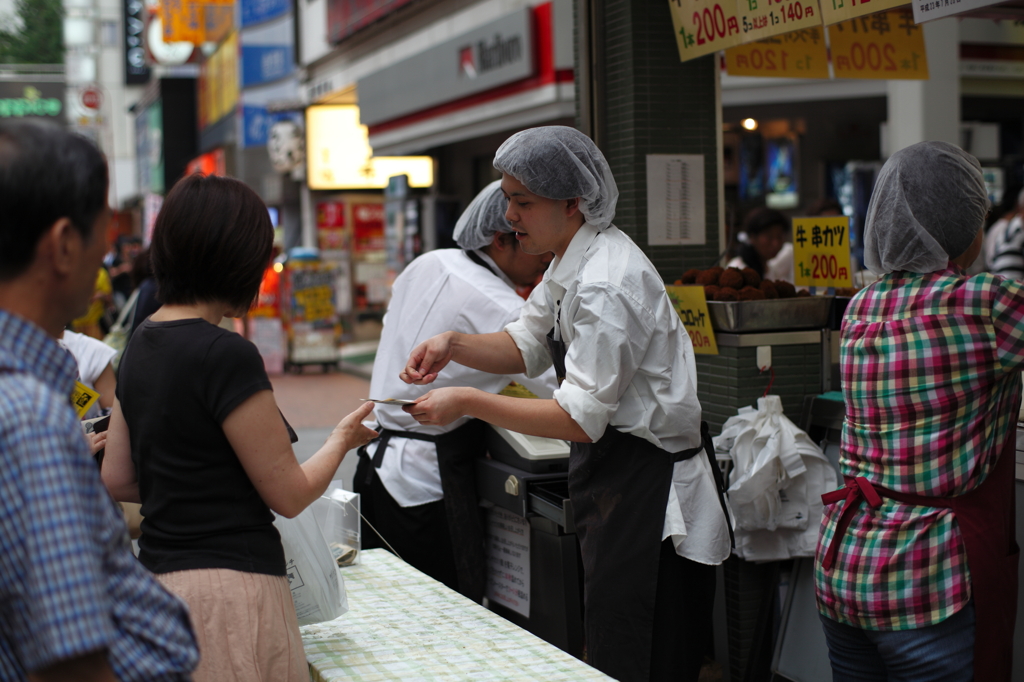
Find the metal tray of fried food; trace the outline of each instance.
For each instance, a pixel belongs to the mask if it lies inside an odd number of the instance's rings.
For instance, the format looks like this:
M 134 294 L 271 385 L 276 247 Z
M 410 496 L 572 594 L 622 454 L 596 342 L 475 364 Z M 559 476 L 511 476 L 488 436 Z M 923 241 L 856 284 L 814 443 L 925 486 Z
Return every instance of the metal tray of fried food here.
M 713 329 L 720 332 L 748 332 L 805 329 L 819 329 L 827 326 L 829 321 L 829 312 L 834 296 L 807 296 L 782 299 L 773 299 L 749 301 L 707 301 Z

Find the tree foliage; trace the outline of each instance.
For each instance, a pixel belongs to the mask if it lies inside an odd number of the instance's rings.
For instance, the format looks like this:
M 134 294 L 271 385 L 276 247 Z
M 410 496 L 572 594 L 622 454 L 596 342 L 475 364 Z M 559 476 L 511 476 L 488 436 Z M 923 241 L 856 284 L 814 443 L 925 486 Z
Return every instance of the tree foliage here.
M 16 15 L 19 21 L 11 21 L 9 17 L 0 18 L 0 63 L 17 64 L 60 64 L 64 63 L 63 19 L 64 13 L 61 0 L 16 0 Z

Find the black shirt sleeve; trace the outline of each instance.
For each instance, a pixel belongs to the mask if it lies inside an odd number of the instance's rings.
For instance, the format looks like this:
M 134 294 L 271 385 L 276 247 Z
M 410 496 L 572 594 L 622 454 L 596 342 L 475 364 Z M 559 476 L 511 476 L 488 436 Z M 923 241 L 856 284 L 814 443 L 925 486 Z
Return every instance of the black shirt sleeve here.
M 211 345 L 204 363 L 204 369 L 206 373 L 207 407 L 218 423 L 222 423 L 240 404 L 260 390 L 273 390 L 262 359 L 254 344 L 238 335 L 226 331 Z

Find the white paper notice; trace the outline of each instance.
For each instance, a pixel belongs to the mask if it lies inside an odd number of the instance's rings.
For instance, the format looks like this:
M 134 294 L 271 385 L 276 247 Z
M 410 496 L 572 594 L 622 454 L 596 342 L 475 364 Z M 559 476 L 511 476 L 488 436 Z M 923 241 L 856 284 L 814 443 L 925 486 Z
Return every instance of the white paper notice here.
M 670 155 L 652 154 L 646 156 L 647 181 L 648 245 L 704 245 L 706 241 L 704 163 L 704 155 Z
M 486 596 L 491 601 L 502 605 L 528 618 L 530 613 L 530 527 L 526 519 L 508 511 L 495 507 L 488 511 L 487 546 L 487 567 L 488 575 Z
M 912 0 L 914 23 L 919 24 L 948 16 L 959 14 L 1001 2 L 1003 0 Z

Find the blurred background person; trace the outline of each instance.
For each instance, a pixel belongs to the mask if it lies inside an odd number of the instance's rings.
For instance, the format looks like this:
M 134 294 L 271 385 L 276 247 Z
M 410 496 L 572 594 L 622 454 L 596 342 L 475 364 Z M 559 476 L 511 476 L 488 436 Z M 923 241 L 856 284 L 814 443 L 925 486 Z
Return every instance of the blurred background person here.
M 732 249 L 734 256 L 728 263 L 726 267 L 751 268 L 763 278 L 793 281 L 792 256 L 790 256 L 788 273 L 785 270 L 785 264 L 777 264 L 778 271 L 771 271 L 767 265 L 778 256 L 789 239 L 790 231 L 790 223 L 786 216 L 775 210 L 762 207 L 754 209 L 746 216 L 740 232 L 736 237 Z
M 115 256 L 108 265 L 105 261 L 111 280 L 113 301 L 117 310 L 121 309 L 133 290 L 132 271 L 134 267 L 134 261 L 137 255 L 142 249 L 142 241 L 138 237 L 126 235 L 120 235 L 115 242 L 116 248 Z
M 132 313 L 129 339 L 143 321 L 159 309 L 161 305 L 157 298 L 157 284 L 153 273 L 150 252 L 148 248 L 141 251 L 135 256 L 131 273 L 131 279 L 133 287 L 133 293 L 138 292 Z
M 1014 208 L 994 223 L 990 228 L 984 239 L 985 262 L 988 270 L 993 273 L 1013 280 L 1024 280 L 1024 190 L 1021 190 Z
M 111 280 L 105 268 L 101 266 L 97 271 L 89 306 L 85 313 L 71 322 L 70 326 L 73 331 L 101 340 L 109 329 L 108 315 L 113 305 Z
M 153 270 L 163 307 L 140 324 L 122 357 L 103 466 L 103 480 L 116 500 L 143 504 L 139 560 L 188 603 L 202 656 L 195 682 L 267 680 L 278 682 L 308 681 L 309 675 L 285 567 L 284 551 L 270 511 L 293 518 L 324 492 L 347 452 L 377 435 L 360 424 L 373 410 L 368 402 L 340 422 L 319 451 L 300 466 L 292 449 L 291 430 L 278 409 L 261 355 L 250 341 L 218 326 L 224 316 L 242 316 L 252 305 L 271 252 L 273 229 L 265 205 L 247 185 L 232 178 L 192 175 L 175 184 L 156 219 L 151 248 Z
M 476 492 L 475 459 L 486 456 L 483 422 L 465 417 L 445 426 L 423 426 L 397 406 L 379 405 L 376 412 L 381 438 L 362 450 L 354 488 L 363 495 L 363 514 L 384 539 L 406 562 L 479 603 L 484 595 L 485 577 L 483 520 Z M 515 287 L 530 286 L 544 273 L 554 254 L 529 255 L 520 247 L 505 216 L 506 202 L 499 181 L 494 181 L 476 196 L 457 222 L 453 236 L 460 249 L 435 250 L 417 257 L 396 280 L 372 374 L 370 397 L 414 399 L 424 393 L 421 387 L 408 385 L 399 378 L 411 349 L 435 334 L 452 329 L 469 333 L 497 332 L 518 318 L 524 302 Z M 553 369 L 532 380 L 523 375 L 496 375 L 453 364 L 436 385 L 471 386 L 495 394 L 515 380 L 540 397 L 549 399 L 557 387 Z M 364 546 L 383 546 L 368 528 L 363 530 Z

